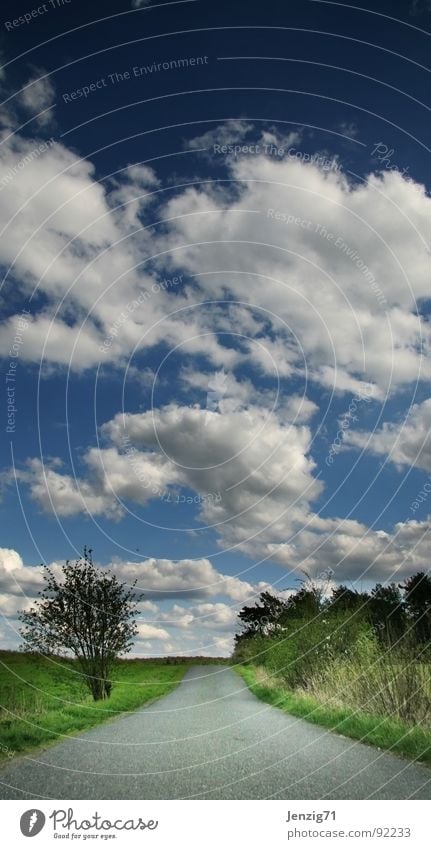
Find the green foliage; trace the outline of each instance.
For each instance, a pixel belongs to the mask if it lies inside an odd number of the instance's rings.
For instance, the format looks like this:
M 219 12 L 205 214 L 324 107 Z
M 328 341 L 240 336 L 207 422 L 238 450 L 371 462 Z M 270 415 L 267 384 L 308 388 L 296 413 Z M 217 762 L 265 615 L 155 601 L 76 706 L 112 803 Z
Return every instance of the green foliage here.
M 234 659 L 239 662 L 247 662 L 262 665 L 280 678 L 290 688 L 307 688 L 309 681 L 321 675 L 338 656 L 346 656 L 361 632 L 371 630 L 360 616 L 347 615 L 341 612 L 330 615 L 321 615 L 309 620 L 305 617 L 295 619 L 280 633 L 267 638 L 253 637 L 240 644 L 240 649 L 235 652 Z
M 431 640 L 431 577 L 422 572 L 420 572 L 408 578 L 400 588 L 404 590 L 406 608 L 408 620 L 412 623 L 416 640 L 422 644 L 429 644 Z
M 344 585 L 339 585 L 333 588 L 330 600 L 330 605 L 332 609 L 347 611 L 355 611 L 364 610 L 370 599 L 368 593 L 358 591 L 350 588 Z
M 244 606 L 240 611 L 238 615 L 243 627 L 242 633 L 238 636 L 238 640 L 253 636 L 268 634 L 277 629 L 279 623 L 282 616 L 288 609 L 288 602 L 264 590 L 259 597 L 259 601 L 252 606 Z
M 233 659 L 239 664 L 245 664 L 251 677 L 257 667 L 267 675 L 269 681 L 290 698 L 312 699 L 319 707 L 318 715 L 336 715 L 340 710 L 360 717 L 369 716 L 380 717 L 380 722 L 390 721 L 392 730 L 390 737 L 393 742 L 396 728 L 420 726 L 429 742 L 431 723 L 431 579 L 421 573 L 405 581 L 404 585 L 376 585 L 370 593 L 361 593 L 344 586 L 335 587 L 328 599 L 311 584 L 305 584 L 281 606 L 275 622 L 266 624 L 266 631 L 247 633 L 238 636 Z
M 96 701 L 110 696 L 112 685 L 109 676 L 115 660 L 120 653 L 127 653 L 130 649 L 137 631 L 134 616 L 140 596 L 135 597 L 134 586 L 127 588 L 109 570 L 96 568 L 93 563 L 91 550 L 84 549 L 84 556 L 73 563 L 67 561 L 61 568 L 61 581 L 56 576 L 51 568 L 44 566 L 45 588 L 39 592 L 40 598 L 30 610 L 21 613 L 20 618 L 22 623 L 21 634 L 26 649 L 44 654 L 71 652 L 79 662 L 86 683 Z
M 377 584 L 371 592 L 370 600 L 368 605 L 369 609 L 369 617 L 378 634 L 381 643 L 389 646 L 394 644 L 405 634 L 407 621 L 406 607 L 402 598 L 399 587 L 394 583 L 387 585 Z

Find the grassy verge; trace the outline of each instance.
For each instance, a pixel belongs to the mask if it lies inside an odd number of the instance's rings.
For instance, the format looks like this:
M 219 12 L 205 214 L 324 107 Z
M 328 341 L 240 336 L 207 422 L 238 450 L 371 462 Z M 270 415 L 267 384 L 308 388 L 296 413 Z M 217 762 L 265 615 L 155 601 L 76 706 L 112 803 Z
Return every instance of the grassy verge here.
M 418 760 L 431 765 L 431 733 L 423 728 L 410 726 L 400 720 L 374 715 L 344 707 L 333 707 L 320 702 L 315 698 L 289 691 L 282 687 L 277 679 L 270 675 L 261 667 L 241 666 L 236 668 L 254 694 L 262 700 L 281 709 L 290 714 L 331 730 L 339 734 L 356 739 L 403 756 Z
M 188 668 L 188 663 L 171 664 L 134 660 L 118 661 L 111 677 L 114 683 L 112 694 L 108 700 L 95 703 L 84 684 L 75 661 L 58 658 L 40 658 L 17 652 L 0 652 L 0 761 L 11 759 L 16 755 L 36 747 L 61 740 L 62 736 L 69 736 L 143 705 L 170 692 L 180 681 Z

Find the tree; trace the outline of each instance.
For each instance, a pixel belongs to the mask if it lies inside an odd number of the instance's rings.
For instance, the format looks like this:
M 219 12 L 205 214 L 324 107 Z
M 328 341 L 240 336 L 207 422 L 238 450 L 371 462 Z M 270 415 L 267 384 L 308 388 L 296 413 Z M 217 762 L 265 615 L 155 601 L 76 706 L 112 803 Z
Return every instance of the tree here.
M 285 625 L 294 619 L 313 619 L 321 613 L 325 604 L 325 600 L 332 577 L 333 573 L 332 569 L 326 569 L 316 578 L 311 576 L 309 572 L 304 569 L 301 569 L 304 578 L 297 579 L 300 585 L 298 589 L 290 596 L 286 605 L 286 609 L 282 617 L 282 624 Z
M 370 611 L 370 618 L 373 626 L 377 629 L 381 642 L 391 645 L 399 640 L 405 632 L 406 616 L 404 603 L 400 593 L 399 589 L 395 583 L 384 585 L 379 583 L 371 590 Z
M 289 599 L 287 605 L 287 609 L 283 617 L 283 625 L 294 619 L 312 619 L 320 614 L 322 604 L 320 591 L 303 585 L 292 594 Z
M 96 568 L 93 563 L 91 549 L 84 548 L 84 555 L 74 563 L 67 561 L 61 568 L 61 580 L 56 576 L 51 568 L 44 566 L 45 588 L 39 592 L 40 599 L 29 610 L 20 612 L 20 619 L 23 624 L 21 631 L 25 649 L 50 654 L 65 651 L 70 652 L 76 657 L 83 672 L 85 681 L 96 701 L 109 697 L 112 686 L 109 677 L 114 661 L 120 653 L 127 653 L 130 649 L 137 631 L 134 617 L 138 603 L 143 595 L 135 596 L 136 580 L 129 589 L 108 570 Z
M 259 597 L 260 605 L 256 602 L 252 607 L 244 606 L 238 614 L 245 630 L 239 636 L 240 639 L 255 635 L 264 635 L 272 632 L 276 629 L 280 619 L 287 606 L 287 602 L 265 590 Z
M 405 583 L 399 585 L 404 592 L 405 604 L 408 618 L 413 625 L 415 636 L 419 643 L 424 644 L 431 643 L 431 577 L 423 572 L 419 572 L 405 580 Z
M 351 612 L 362 612 L 366 613 L 370 598 L 367 592 L 360 592 L 343 585 L 339 585 L 333 588 L 330 601 L 330 609 L 335 609 L 336 611 Z

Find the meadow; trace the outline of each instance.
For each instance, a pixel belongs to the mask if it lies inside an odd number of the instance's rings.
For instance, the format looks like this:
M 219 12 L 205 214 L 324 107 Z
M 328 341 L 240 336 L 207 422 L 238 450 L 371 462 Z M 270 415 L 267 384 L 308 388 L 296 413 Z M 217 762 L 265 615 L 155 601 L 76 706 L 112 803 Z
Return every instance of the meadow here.
M 45 657 L 19 652 L 0 651 L 0 760 L 4 761 L 39 746 L 55 742 L 125 713 L 136 709 L 170 692 L 181 680 L 190 665 L 190 659 L 172 662 L 131 659 L 117 661 L 112 674 L 113 687 L 111 698 L 95 703 L 83 679 L 76 661 L 55 656 Z

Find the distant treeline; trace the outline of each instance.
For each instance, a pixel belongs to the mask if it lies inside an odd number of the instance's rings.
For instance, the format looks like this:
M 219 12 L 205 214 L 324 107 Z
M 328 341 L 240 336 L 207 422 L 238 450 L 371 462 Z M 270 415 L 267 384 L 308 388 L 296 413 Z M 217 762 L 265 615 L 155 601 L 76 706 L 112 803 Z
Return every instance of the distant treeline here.
M 227 657 L 221 657 L 199 656 L 191 656 L 139 657 L 118 658 L 117 662 L 129 664 L 131 663 L 152 664 L 198 664 L 202 665 L 212 663 L 226 663 Z M 10 656 L 26 654 L 23 650 L 0 649 L 0 658 L 2 654 Z M 74 659 L 67 655 L 49 654 L 49 658 L 75 663 Z M 38 653 L 30 652 L 33 655 Z M 40 656 L 44 656 L 41 652 Z
M 196 656 L 175 656 L 170 656 L 164 657 L 144 658 L 136 657 L 128 658 L 126 662 L 129 663 L 134 662 L 141 663 L 174 664 L 200 664 L 198 665 L 211 664 L 226 663 L 226 657 Z

